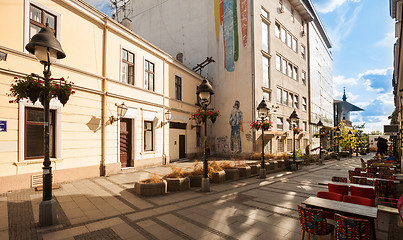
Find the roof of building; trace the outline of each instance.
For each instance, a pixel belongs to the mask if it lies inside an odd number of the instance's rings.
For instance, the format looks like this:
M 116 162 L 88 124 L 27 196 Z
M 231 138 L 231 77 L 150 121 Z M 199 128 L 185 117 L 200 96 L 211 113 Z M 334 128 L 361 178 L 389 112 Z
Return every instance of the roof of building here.
M 334 103 L 340 106 L 343 112 L 360 111 L 364 111 L 364 110 L 346 101 L 334 100 Z
M 300 14 L 304 20 L 309 22 L 315 19 L 314 18 L 314 17 L 307 7 L 303 0 L 289 0 L 289 2 L 293 5 L 294 9 L 296 9 Z

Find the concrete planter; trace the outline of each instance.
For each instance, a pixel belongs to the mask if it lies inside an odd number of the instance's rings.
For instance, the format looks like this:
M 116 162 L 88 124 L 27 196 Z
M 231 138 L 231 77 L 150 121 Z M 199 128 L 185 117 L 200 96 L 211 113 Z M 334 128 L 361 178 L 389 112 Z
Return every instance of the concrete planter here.
M 136 182 L 134 186 L 134 189 L 137 194 L 144 196 L 155 196 L 165 194 L 167 191 L 167 183 L 165 180 L 161 180 L 163 181 L 159 183 L 146 183 Z
M 236 167 L 235 169 L 224 169 L 224 170 L 226 174 L 226 180 L 238 180 L 239 178 L 239 171 Z
M 265 162 L 265 168 L 267 172 L 274 171 L 275 166 L 271 161 L 269 162 Z
M 277 161 L 278 165 L 279 170 L 280 169 L 284 169 L 285 167 L 285 160 L 279 160 Z
M 250 165 L 251 171 L 251 173 L 252 175 L 257 174 L 259 173 L 260 165 L 261 164 L 254 164 L 256 165 Z
M 213 183 L 221 183 L 225 182 L 226 178 L 226 172 L 223 170 L 218 172 L 214 172 L 210 175 L 212 176 L 211 181 Z
M 192 175 L 194 176 L 190 176 L 190 186 L 193 187 L 201 187 L 201 181 L 203 177 L 203 175 Z
M 275 161 L 271 161 L 271 163 L 273 166 L 273 170 L 276 170 L 274 171 L 278 170 L 278 162 L 276 159 Z
M 239 173 L 239 177 L 249 177 L 251 174 L 251 167 L 249 166 L 240 166 L 242 167 L 238 167 Z
M 189 190 L 190 188 L 190 178 L 188 177 L 184 177 L 182 178 L 168 178 L 164 179 L 167 181 L 167 190 L 170 191 L 182 191 Z

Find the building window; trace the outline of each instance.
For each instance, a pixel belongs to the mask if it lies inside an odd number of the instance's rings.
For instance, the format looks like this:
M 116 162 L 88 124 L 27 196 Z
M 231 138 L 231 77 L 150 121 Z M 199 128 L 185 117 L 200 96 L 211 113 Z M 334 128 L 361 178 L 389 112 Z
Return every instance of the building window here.
M 180 100 L 182 100 L 182 78 L 178 76 L 175 76 L 175 99 Z
M 291 18 L 290 18 L 293 23 L 295 19 L 294 14 L 294 10 L 292 7 L 291 12 Z
M 277 89 L 277 102 L 278 104 L 282 104 L 282 89 L 278 88 Z
M 283 103 L 284 105 L 288 105 L 288 92 L 284 90 L 282 90 L 283 92 Z
M 292 139 L 287 139 L 287 152 L 292 152 Z
M 294 37 L 292 40 L 292 48 L 294 52 L 297 52 L 297 41 Z
M 308 139 L 303 139 L 303 145 L 304 149 L 307 147 L 308 143 Z
M 305 46 L 301 45 L 301 56 L 304 60 L 305 58 Z
M 301 74 L 302 83 L 305 85 L 306 85 L 306 74 L 303 70 Z
M 277 129 L 279 130 L 283 130 L 283 118 L 279 117 L 277 117 Z
M 121 82 L 129 84 L 134 85 L 134 54 L 124 49 L 122 49 L 122 53 L 121 72 Z
M 263 83 L 263 87 L 268 88 L 270 88 L 269 73 L 269 59 L 267 57 L 263 56 L 262 59 L 262 67 Z
M 280 24 L 276 22 L 275 25 L 275 36 L 280 39 L 280 30 L 281 32 L 280 28 L 281 30 Z
M 271 139 L 267 141 L 264 147 L 264 152 L 267 153 L 272 153 L 271 147 L 271 143 L 272 143 Z
M 282 59 L 281 63 L 282 61 L 282 72 L 283 74 L 287 74 L 287 61 L 286 60 L 282 58 L 281 61 Z
M 297 95 L 294 95 L 294 108 L 297 108 L 298 110 L 299 106 L 299 100 Z
M 25 110 L 25 154 L 24 159 L 43 158 L 44 156 L 44 110 L 40 108 L 36 108 L 26 107 Z M 49 123 L 49 156 L 54 158 L 55 156 L 55 110 L 50 110 Z
M 284 152 L 284 140 L 282 139 L 278 139 L 277 144 L 277 151 L 280 152 Z
M 276 70 L 281 71 L 281 57 L 278 55 L 276 55 Z
M 153 143 L 154 133 L 153 122 L 151 121 L 144 121 L 144 151 L 153 151 L 154 149 Z
M 56 37 L 56 20 L 57 20 L 56 16 L 36 6 L 31 4 L 30 7 L 30 30 L 29 34 L 30 38 L 31 39 L 33 35 L 37 34 L 41 29 L 41 28 L 46 27 L 46 23 L 48 23 L 49 28 L 54 32 Z
M 292 107 L 293 107 L 294 99 L 294 95 L 291 93 L 289 93 L 289 105 L 287 106 Z
M 303 111 L 307 111 L 307 101 L 305 97 L 302 97 L 302 109 Z
M 286 121 L 286 130 L 291 130 L 291 122 L 288 118 Z
M 155 91 L 155 67 L 154 63 L 153 63 L 149 61 L 145 60 L 145 77 L 144 88 L 153 91 Z
M 292 78 L 293 66 L 291 63 L 288 63 L 287 73 L 290 78 Z
M 263 99 L 266 101 L 271 101 L 271 93 L 269 92 L 263 92 Z
M 298 81 L 298 69 L 295 65 L 293 68 L 293 79 L 297 81 Z
M 287 33 L 287 46 L 290 48 L 292 48 L 292 38 L 290 34 L 291 33 Z
M 303 121 L 303 131 L 307 131 L 307 122 L 305 121 Z
M 264 18 L 269 19 L 269 12 L 262 8 L 261 10 L 261 14 Z
M 262 50 L 268 53 L 269 51 L 269 26 L 266 22 L 262 21 Z
M 281 41 L 284 43 L 286 43 L 286 30 L 283 28 L 281 28 Z

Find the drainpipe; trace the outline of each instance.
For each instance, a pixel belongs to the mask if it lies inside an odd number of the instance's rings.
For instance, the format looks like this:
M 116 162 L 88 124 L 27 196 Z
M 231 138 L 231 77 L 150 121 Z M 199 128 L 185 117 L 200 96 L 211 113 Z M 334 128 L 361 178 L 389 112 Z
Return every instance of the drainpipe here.
M 101 105 L 102 110 L 101 115 L 101 153 L 100 172 L 100 176 L 105 176 L 106 174 L 106 145 L 107 135 L 106 131 L 107 113 L 107 106 L 106 95 L 107 87 L 106 74 L 107 76 L 106 69 L 107 65 L 106 61 L 107 41 L 107 19 L 105 16 L 104 21 L 103 39 L 102 56 L 102 91 L 103 93 L 101 97 L 102 107 Z
M 256 108 L 255 103 L 255 57 L 254 38 L 254 4 L 253 6 L 254 2 L 253 0 L 250 1 L 251 17 L 251 55 L 252 78 L 252 112 L 251 117 L 252 115 L 252 121 L 256 121 L 256 117 L 255 108 Z M 255 131 L 252 131 L 253 147 L 253 151 L 256 151 L 256 138 Z
M 308 96 L 307 102 L 308 112 L 308 121 L 309 127 L 308 125 L 310 135 L 309 136 L 309 142 L 310 144 L 312 140 L 313 128 L 311 124 L 312 123 L 311 114 L 311 70 L 310 66 L 311 61 L 310 54 L 310 33 L 309 28 L 310 30 L 309 24 L 311 23 L 307 22 L 306 24 L 307 32 L 306 36 L 307 38 L 307 47 L 306 51 L 307 63 L 307 76 Z M 311 145 L 310 147 L 312 150 L 312 144 L 309 145 Z
M 165 74 L 165 63 L 166 61 L 164 57 L 163 62 L 163 116 L 162 118 L 164 123 L 166 121 L 165 114 L 166 110 L 165 103 L 165 81 L 167 80 Z M 165 165 L 167 164 L 167 160 L 165 152 L 165 127 L 167 124 L 163 126 L 162 125 L 163 135 L 163 145 L 162 164 Z M 169 75 L 168 77 L 168 82 L 169 80 Z

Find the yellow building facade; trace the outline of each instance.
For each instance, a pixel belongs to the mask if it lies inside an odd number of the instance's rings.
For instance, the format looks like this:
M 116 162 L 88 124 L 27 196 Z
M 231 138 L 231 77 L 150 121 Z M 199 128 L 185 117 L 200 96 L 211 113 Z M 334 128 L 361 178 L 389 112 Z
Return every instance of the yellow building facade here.
M 38 101 L 34 103 L 24 99 L 18 103 L 8 103 L 11 98 L 7 95 L 15 77 L 23 77 L 31 73 L 42 75 L 43 67 L 36 58 L 25 50 L 25 46 L 33 35 L 48 23 L 66 54 L 66 58 L 59 60 L 51 66 L 52 77 L 57 78 L 63 77 L 74 84 L 75 93 L 64 107 L 57 99 L 52 99 L 50 104 L 51 154 L 54 182 L 60 182 L 111 174 L 119 172 L 123 168 L 131 167 L 137 168 L 168 163 L 172 159 L 196 155 L 202 151 L 200 127 L 188 123 L 190 113 L 196 109 L 196 88 L 202 82 L 202 77 L 137 35 L 81 0 L 0 0 L 0 45 L 0 52 L 7 55 L 6 60 L 0 62 L 0 120 L 7 125 L 0 133 L 0 193 L 12 190 L 31 187 L 38 183 L 35 179 L 41 180 L 43 157 L 43 120 L 36 118 L 43 110 L 42 104 Z M 117 115 L 117 106 L 123 103 L 129 108 L 123 118 L 116 121 Z M 165 114 L 169 109 L 173 116 L 169 124 L 165 118 Z

